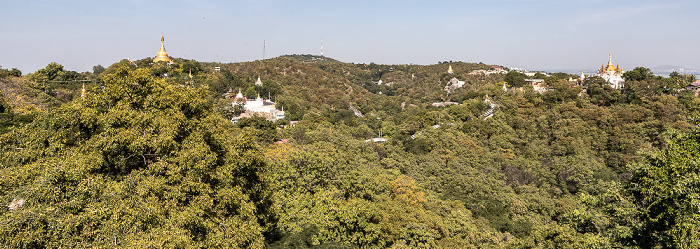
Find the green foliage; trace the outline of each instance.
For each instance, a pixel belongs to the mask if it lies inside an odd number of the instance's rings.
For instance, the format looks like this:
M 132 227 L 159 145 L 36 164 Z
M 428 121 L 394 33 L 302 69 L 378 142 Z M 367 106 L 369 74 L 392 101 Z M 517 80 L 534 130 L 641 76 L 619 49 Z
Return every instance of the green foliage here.
M 525 79 L 527 76 L 519 72 L 515 71 L 509 71 L 505 76 L 504 81 L 508 82 L 509 85 L 513 87 L 520 87 L 524 86 L 525 82 Z
M 589 77 L 584 80 L 584 83 L 587 87 L 587 93 L 590 99 L 591 103 L 600 106 L 608 106 L 615 103 L 620 100 L 621 96 L 619 90 L 613 89 L 603 78 L 596 76 L 592 77 Z M 633 86 L 632 89 L 636 89 Z M 630 84 L 627 85 L 630 86 Z
M 201 98 L 206 94 L 203 90 L 174 86 L 153 78 L 143 69 L 132 71 L 122 66 L 101 79 L 106 83 L 104 92 L 97 92 L 52 111 L 43 113 L 31 123 L 0 137 L 3 154 L 0 185 L 3 203 L 24 199 L 24 204 L 16 210 L 0 210 L 1 243 L 13 247 L 77 247 L 88 246 L 109 247 L 113 246 L 130 247 L 263 247 L 263 234 L 270 229 L 274 218 L 270 212 L 271 204 L 266 177 L 267 166 L 249 135 L 231 135 L 229 122 L 214 115 L 210 106 Z
M 62 65 L 52 62 L 45 67 L 46 68 L 40 69 L 34 73 L 28 75 L 29 79 L 38 83 L 43 84 L 47 83 L 49 81 L 58 80 L 62 80 L 65 78 L 62 74 L 65 72 Z
M 580 76 L 565 73 L 561 72 L 556 72 L 558 73 L 553 73 L 550 75 L 558 78 L 561 79 L 567 79 L 571 78 L 578 79 L 579 77 Z
M 172 64 L 153 64 L 150 58 L 115 63 L 99 75 L 81 74 L 96 83 L 87 85 L 87 96 L 67 101 L 56 93 L 68 85 L 45 91 L 25 77 L 0 78 L 0 85 L 14 120 L 0 140 L 4 157 L 0 160 L 0 200 L 16 209 L 0 210 L 0 236 L 8 247 L 175 247 L 428 248 L 526 247 L 530 248 L 691 247 L 695 234 L 693 179 L 697 135 L 668 135 L 668 130 L 691 131 L 697 126 L 687 118 L 700 113 L 700 99 L 688 91 L 675 91 L 690 78 L 675 74 L 665 80 L 639 67 L 623 92 L 610 88 L 599 76 L 586 79 L 587 93 L 565 80 L 573 76 L 559 73 L 544 78 L 550 90 L 541 94 L 526 86 L 517 91 L 502 89 L 503 81 L 524 81 L 524 74 L 469 74 L 473 71 L 491 67 L 482 63 L 446 62 L 429 66 L 343 63 L 329 58 L 309 55 L 293 55 L 251 62 L 220 64 L 174 58 Z M 258 116 L 240 119 L 234 126 L 226 119 L 243 111 L 222 95 L 231 89 L 252 96 L 268 97 L 286 111 L 286 119 L 276 124 Z M 447 96 L 445 86 L 453 77 L 466 83 Z M 24 126 L 18 119 L 33 113 L 39 115 Z M 365 142 L 381 131 L 386 142 Z M 448 107 L 434 107 L 432 102 L 457 101 Z M 264 86 L 253 85 L 259 76 Z M 354 115 L 357 108 L 365 117 Z
M 667 149 L 646 153 L 644 162 L 632 165 L 633 173 L 628 186 L 630 192 L 634 198 L 634 202 L 640 210 L 637 217 L 640 221 L 634 243 L 643 247 L 653 247 L 658 246 L 665 247 L 686 248 L 697 247 L 698 243 L 700 227 L 698 223 L 699 212 L 697 207 L 699 192 L 697 187 L 700 183 L 699 176 L 700 142 L 700 133 L 697 129 L 687 133 L 672 133 L 671 142 Z
M 0 66 L 0 78 L 11 77 L 20 77 L 22 76 L 22 72 L 16 68 L 12 68 L 11 70 L 6 69 L 2 69 Z
M 655 77 L 649 68 L 641 67 L 637 67 L 633 69 L 633 70 L 625 72 L 623 75 L 624 80 L 627 81 L 641 81 L 650 80 L 654 78 L 656 78 Z
M 257 141 L 266 144 L 273 143 L 277 136 L 277 130 L 276 132 L 277 125 L 273 122 L 266 120 L 264 117 L 255 115 L 255 116 L 248 118 L 240 118 L 236 124 L 237 127 L 242 128 L 248 127 L 252 129 L 252 131 L 255 136 Z
M 45 93 L 37 97 L 43 102 L 51 108 L 56 107 L 62 104 L 70 101 L 74 98 L 79 95 L 82 84 L 86 82 L 90 73 L 78 73 L 74 71 L 70 71 L 64 70 L 63 66 L 54 62 L 52 62 L 42 69 L 40 69 L 36 72 L 27 75 L 27 79 L 32 81 L 31 87 Z M 87 85 L 91 85 L 89 81 Z
M 93 74 L 98 75 L 99 75 L 105 71 L 106 70 L 103 66 L 98 64 L 99 65 L 93 66 Z

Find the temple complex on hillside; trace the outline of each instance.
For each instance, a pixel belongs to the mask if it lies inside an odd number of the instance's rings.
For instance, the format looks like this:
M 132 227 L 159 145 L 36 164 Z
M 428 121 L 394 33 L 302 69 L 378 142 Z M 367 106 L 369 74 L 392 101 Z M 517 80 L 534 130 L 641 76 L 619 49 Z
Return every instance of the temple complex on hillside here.
M 172 61 L 169 57 L 164 47 L 164 38 L 162 35 L 161 40 L 161 46 L 159 51 L 153 61 L 155 63 L 162 61 L 166 62 L 167 63 L 172 63 Z
M 604 79 L 615 89 L 624 89 L 624 82 L 623 76 L 624 72 L 622 68 L 618 65 L 614 66 L 610 54 L 609 59 L 607 66 L 604 63 L 595 75 L 600 77 Z M 582 73 L 582 80 L 584 78 Z
M 238 93 L 234 95 L 231 88 L 225 95 L 224 93 L 225 98 L 232 98 L 233 100 L 232 105 L 240 105 L 239 100 L 245 100 L 245 103 L 243 107 L 244 112 L 242 114 L 232 117 L 231 121 L 235 123 L 241 118 L 249 118 L 255 116 L 262 116 L 267 120 L 273 122 L 284 118 L 285 114 L 284 110 L 276 110 L 275 103 L 269 100 L 261 98 L 258 93 L 257 98 L 250 99 L 246 99 L 241 92 L 240 88 Z

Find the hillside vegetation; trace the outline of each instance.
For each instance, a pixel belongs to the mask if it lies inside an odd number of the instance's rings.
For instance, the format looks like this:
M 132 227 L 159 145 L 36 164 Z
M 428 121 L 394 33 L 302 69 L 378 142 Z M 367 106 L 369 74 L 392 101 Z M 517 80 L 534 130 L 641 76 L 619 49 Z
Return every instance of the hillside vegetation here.
M 433 65 L 388 65 L 343 63 L 330 58 L 307 55 L 290 55 L 259 61 L 226 64 L 201 62 L 176 58 L 173 64 L 150 64 L 151 57 L 135 61 L 126 60 L 85 73 L 71 72 L 54 63 L 26 76 L 14 74 L 0 77 L 2 125 L 0 140 L 0 202 L 9 207 L 0 209 L 0 244 L 9 248 L 73 247 L 390 248 L 524 248 L 697 247 L 700 236 L 697 203 L 700 148 L 698 122 L 700 99 L 682 88 L 694 79 L 676 74 L 669 78 L 656 77 L 641 68 L 629 71 L 626 91 L 612 89 L 595 76 L 584 81 L 583 86 L 569 84 L 567 74 L 536 75 L 545 79 L 550 90 L 539 94 L 530 86 L 520 87 L 524 74 L 469 74 L 476 70 L 488 70 L 494 66 L 480 63 L 443 62 Z M 232 100 L 223 97 L 227 91 L 240 92 L 247 96 L 269 98 L 286 111 L 286 118 L 273 123 L 261 117 L 246 118 L 232 124 Z M 453 78 L 465 83 L 449 95 L 445 88 Z M 381 133 L 386 142 L 366 142 Z M 431 105 L 436 102 L 458 102 L 441 108 Z M 264 86 L 253 84 L 259 76 Z

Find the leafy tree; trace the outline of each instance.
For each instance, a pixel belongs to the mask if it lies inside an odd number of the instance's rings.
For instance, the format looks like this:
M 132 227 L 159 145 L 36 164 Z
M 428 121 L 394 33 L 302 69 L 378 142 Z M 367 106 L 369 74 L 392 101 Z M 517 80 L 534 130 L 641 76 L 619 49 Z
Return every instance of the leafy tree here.
M 243 87 L 244 85 L 243 81 L 237 76 L 232 73 L 228 70 L 222 69 L 220 73 L 214 75 L 208 79 L 207 83 L 211 92 L 215 93 L 217 98 L 221 96 L 221 95 L 229 90 L 236 90 Z
M 11 70 L 6 69 L 2 69 L 0 66 L 0 78 L 8 77 L 9 76 L 14 77 L 18 77 L 22 76 L 22 72 L 16 68 L 12 68 Z
M 97 91 L 55 110 L 43 113 L 32 122 L 0 137 L 0 148 L 3 152 L 0 185 L 0 200 L 4 203 L 16 203 L 13 209 L 0 209 L 0 243 L 14 248 L 31 247 L 79 247 L 86 246 L 109 247 L 210 247 L 263 248 L 264 234 L 271 230 L 274 219 L 266 176 L 267 166 L 249 134 L 232 135 L 230 122 L 215 115 L 211 106 L 204 100 L 205 90 L 172 85 L 151 76 L 147 69 L 130 70 L 120 66 L 114 73 L 103 76 L 105 91 Z
M 696 76 L 692 74 L 681 74 L 675 71 L 670 74 L 669 73 L 669 78 L 686 83 L 691 83 L 695 81 L 696 81 Z
M 11 108 L 7 100 L 2 93 L 1 91 L 0 93 L 0 113 L 4 113 L 8 112 Z
M 515 87 L 522 87 L 525 83 L 525 75 L 516 71 L 509 71 L 505 76 L 504 81 L 508 82 L 509 85 Z
M 61 74 L 64 70 L 64 66 L 54 62 L 50 62 L 45 68 L 41 69 L 34 73 L 28 75 L 29 79 L 38 83 L 43 84 L 47 83 L 49 81 L 57 80 Z
M 246 88 L 244 92 L 244 96 L 247 98 L 252 99 L 256 98 L 259 94 L 256 90 L 254 86 L 249 86 L 251 87 Z
M 276 137 L 277 133 L 276 129 L 277 127 L 274 122 L 266 120 L 263 116 L 254 115 L 253 117 L 247 118 L 241 118 L 235 125 L 241 128 L 249 127 L 255 130 L 255 134 L 258 141 L 265 143 L 270 143 L 274 141 Z
M 137 68 L 150 68 L 150 66 L 149 61 L 153 61 L 152 60 L 148 60 L 148 58 L 144 59 L 138 60 L 135 62 L 130 61 L 132 60 L 127 59 L 123 59 L 118 62 L 114 63 L 108 67 L 107 68 L 103 73 L 104 74 L 110 74 L 115 73 L 118 69 L 122 67 L 126 67 L 133 70 Z
M 540 72 L 536 72 L 534 76 L 531 78 L 536 79 L 544 79 L 548 77 L 544 74 Z
M 674 93 L 685 88 L 685 87 L 696 80 L 695 75 L 681 75 L 680 73 L 673 71 L 669 76 L 669 78 L 665 79 L 664 83 L 665 81 L 664 87 L 665 87 L 667 91 L 674 92 Z
M 579 76 L 565 73 L 561 72 L 557 72 L 550 75 L 550 76 L 554 76 L 560 79 L 577 78 L 579 78 Z
M 231 112 L 232 115 L 239 115 L 245 112 L 245 108 L 246 100 L 245 98 L 237 98 L 235 102 L 231 102 L 232 107 Z
M 198 61 L 194 60 L 184 60 L 181 65 L 182 65 L 182 72 L 185 74 L 190 74 L 190 73 L 194 76 L 198 75 L 202 70 L 202 66 Z
M 608 105 L 616 102 L 620 96 L 619 92 L 611 87 L 603 78 L 596 76 L 592 77 L 589 77 L 584 80 L 584 83 L 587 87 L 587 93 L 590 98 L 591 103 L 598 105 Z
M 16 68 L 12 68 L 9 72 L 9 76 L 19 77 L 22 76 L 22 72 L 18 69 Z
M 655 78 L 655 77 L 649 68 L 641 67 L 637 67 L 633 69 L 633 70 L 625 72 L 623 75 L 624 80 L 627 81 L 640 81 L 649 80 Z
M 700 190 L 696 187 L 700 185 L 700 135 L 700 129 L 687 133 L 671 132 L 671 142 L 667 148 L 661 151 L 647 152 L 643 162 L 632 165 L 633 174 L 628 185 L 628 189 L 634 198 L 634 202 L 639 209 L 639 224 L 637 234 L 634 241 L 637 245 L 648 248 L 659 246 L 663 247 L 684 248 L 697 247 L 700 236 L 700 212 L 696 205 L 700 199 Z
M 93 72 L 95 75 L 99 75 L 105 71 L 106 70 L 103 66 L 98 64 L 99 65 L 93 66 Z
M 550 76 L 545 79 L 546 84 L 554 90 L 545 92 L 545 97 L 550 98 L 557 102 L 561 101 L 563 103 L 567 101 L 572 100 L 578 97 L 578 95 L 581 91 L 581 86 L 571 86 L 568 81 L 559 79 L 555 76 Z
M 637 104 L 643 102 L 656 101 L 663 92 L 664 89 L 662 80 L 654 79 L 648 79 L 650 80 L 634 81 L 625 82 L 626 88 L 630 93 L 630 98 L 633 100 L 637 100 Z

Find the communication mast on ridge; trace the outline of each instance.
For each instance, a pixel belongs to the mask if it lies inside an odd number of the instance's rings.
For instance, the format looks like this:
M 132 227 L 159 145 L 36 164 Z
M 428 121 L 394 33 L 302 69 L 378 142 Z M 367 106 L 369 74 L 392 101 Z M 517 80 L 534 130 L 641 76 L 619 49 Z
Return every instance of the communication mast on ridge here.
M 262 57 L 263 61 L 265 58 L 265 52 L 266 46 L 266 42 L 264 39 L 263 50 L 263 59 Z
M 321 37 L 321 57 L 325 56 L 323 54 L 323 37 Z

